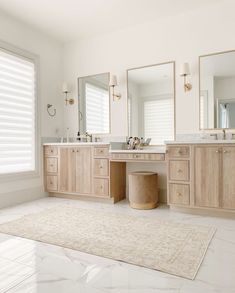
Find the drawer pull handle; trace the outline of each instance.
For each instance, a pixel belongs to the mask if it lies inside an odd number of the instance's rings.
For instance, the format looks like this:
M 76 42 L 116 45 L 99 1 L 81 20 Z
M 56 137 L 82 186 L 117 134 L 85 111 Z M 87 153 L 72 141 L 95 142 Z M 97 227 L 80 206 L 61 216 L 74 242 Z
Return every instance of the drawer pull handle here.
M 52 153 L 53 153 L 53 150 L 49 151 Z
M 225 150 L 222 152 L 226 153 L 229 152 Z
M 100 150 L 101 153 L 103 153 L 103 150 Z
M 183 195 L 179 192 L 177 192 L 177 196 L 181 196 Z
M 76 150 L 72 150 L 73 154 L 75 151 Z
M 180 169 L 177 170 L 178 173 L 182 173 L 182 170 Z
M 104 167 L 102 166 L 98 167 L 101 169 Z

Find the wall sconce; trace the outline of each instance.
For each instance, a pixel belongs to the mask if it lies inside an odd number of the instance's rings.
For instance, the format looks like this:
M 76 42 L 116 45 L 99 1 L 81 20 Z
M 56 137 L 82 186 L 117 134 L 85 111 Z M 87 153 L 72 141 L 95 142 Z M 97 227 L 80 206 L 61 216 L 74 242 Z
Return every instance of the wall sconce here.
M 183 63 L 181 66 L 181 68 L 180 75 L 184 77 L 184 91 L 186 92 L 191 90 L 192 89 L 192 85 L 191 84 L 187 82 L 187 76 L 191 74 L 190 73 L 189 64 L 187 63 Z
M 110 76 L 109 87 L 112 87 L 112 91 L 113 101 L 118 100 L 120 100 L 121 96 L 121 94 L 120 93 L 116 93 L 115 95 L 114 87 L 117 86 L 117 79 L 116 75 L 112 75 Z
M 68 99 L 68 93 L 70 93 L 68 89 L 68 87 L 67 83 L 64 82 L 62 87 L 62 91 L 65 95 L 65 99 L 66 107 L 69 103 L 69 105 L 73 105 L 74 103 L 74 99 L 72 98 Z

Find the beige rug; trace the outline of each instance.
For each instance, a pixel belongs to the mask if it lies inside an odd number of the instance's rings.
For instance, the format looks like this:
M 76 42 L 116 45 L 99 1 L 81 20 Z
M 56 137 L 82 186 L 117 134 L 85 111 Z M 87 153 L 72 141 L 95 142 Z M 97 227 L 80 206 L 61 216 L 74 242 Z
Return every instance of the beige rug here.
M 161 271 L 190 279 L 194 279 L 206 252 L 215 231 L 214 228 L 179 223 L 172 221 L 165 221 L 147 217 L 138 217 L 93 210 L 89 210 L 64 206 L 58 206 L 53 209 L 48 209 L 40 213 L 27 215 L 19 219 L 6 223 L 0 225 L 0 232 L 14 235 L 81 251 L 87 253 L 122 261 L 133 264 Z

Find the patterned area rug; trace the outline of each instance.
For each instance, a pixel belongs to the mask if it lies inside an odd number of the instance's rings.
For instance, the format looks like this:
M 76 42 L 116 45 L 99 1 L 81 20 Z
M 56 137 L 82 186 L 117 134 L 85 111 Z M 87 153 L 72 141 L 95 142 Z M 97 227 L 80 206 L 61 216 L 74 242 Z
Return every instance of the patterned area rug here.
M 40 213 L 27 215 L 19 219 L 6 223 L 0 225 L 0 232 L 18 236 L 56 245 L 84 252 L 149 268 L 190 279 L 194 279 L 206 253 L 209 244 L 215 232 L 215 228 L 187 224 L 144 217 L 139 217 L 93 210 L 89 210 L 64 206 L 59 206 L 53 209 L 48 209 Z

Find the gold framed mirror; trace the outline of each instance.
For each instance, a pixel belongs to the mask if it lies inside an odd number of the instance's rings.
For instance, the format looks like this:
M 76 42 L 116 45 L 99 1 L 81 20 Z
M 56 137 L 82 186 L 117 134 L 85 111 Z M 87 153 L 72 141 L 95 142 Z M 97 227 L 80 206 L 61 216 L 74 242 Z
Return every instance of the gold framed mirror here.
M 235 50 L 228 51 L 220 52 L 199 56 L 199 129 L 202 130 L 227 129 L 235 129 Z
M 109 85 L 110 73 L 104 73 L 81 77 L 78 78 L 78 101 L 79 127 L 78 127 L 80 134 L 84 134 L 87 132 L 91 134 L 101 135 L 110 133 L 111 126 L 110 109 L 110 92 Z
M 175 140 L 175 62 L 173 61 L 146 66 L 133 68 L 127 70 L 127 101 L 128 136 L 143 138 L 144 141 L 151 139 L 150 145 L 164 145 L 164 141 Z

